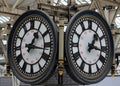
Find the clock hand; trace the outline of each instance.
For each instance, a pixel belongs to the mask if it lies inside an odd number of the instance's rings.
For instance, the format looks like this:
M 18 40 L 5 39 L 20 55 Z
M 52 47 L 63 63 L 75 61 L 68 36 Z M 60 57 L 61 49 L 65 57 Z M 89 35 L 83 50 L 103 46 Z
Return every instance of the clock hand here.
M 89 42 L 88 44 L 88 48 L 89 46 L 88 51 L 90 52 L 92 48 L 93 50 L 93 47 L 90 47 L 96 43 L 94 42 L 98 40 L 98 38 L 96 34 L 93 35 L 93 40 L 91 44 Z
M 93 44 L 94 46 L 95 41 L 99 40 L 98 39 L 97 35 L 95 33 L 93 36 L 93 40 L 91 44 Z
M 34 43 L 35 39 L 38 39 L 39 38 L 38 33 L 39 32 L 37 32 L 33 34 L 34 37 L 31 43 L 32 45 Z
M 33 41 L 29 44 L 33 45 L 32 44 L 36 41 L 34 40 L 39 38 L 38 33 L 39 32 L 36 32 L 32 35 L 35 37 L 31 40 Z M 28 52 L 29 52 L 31 48 L 29 46 L 28 48 Z
M 30 44 L 26 44 L 26 46 L 24 46 L 29 48 L 28 51 L 29 52 L 29 49 L 42 49 L 47 50 L 49 50 L 41 47 L 40 47 Z
M 38 39 L 39 37 L 38 32 L 37 32 L 33 34 L 34 37 Z
M 93 45 L 88 43 L 89 48 L 88 49 L 89 53 L 91 50 L 92 49 L 98 50 L 104 52 L 106 52 L 104 50 L 100 49 L 97 47 Z
M 89 46 L 88 51 L 90 52 L 93 48 L 93 44 L 88 43 L 88 48 Z

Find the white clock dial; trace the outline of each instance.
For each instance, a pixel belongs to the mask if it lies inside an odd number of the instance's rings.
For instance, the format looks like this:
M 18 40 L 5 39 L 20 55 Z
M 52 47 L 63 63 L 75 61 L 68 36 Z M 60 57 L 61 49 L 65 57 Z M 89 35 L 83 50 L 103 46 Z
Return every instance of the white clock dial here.
M 100 51 L 95 51 L 97 50 L 93 49 L 89 52 L 88 50 L 89 48 L 88 47 L 89 43 L 92 43 L 92 41 L 94 34 L 97 34 L 91 30 L 87 30 L 83 32 L 80 37 L 79 42 L 79 52 L 83 60 L 88 64 L 92 64 L 97 63 L 95 62 L 99 59 L 100 53 Z M 94 46 L 96 46 L 100 49 L 101 49 L 100 42 L 99 38 L 98 41 L 95 42 Z
M 75 59 L 76 64 L 77 62 L 78 67 L 80 67 L 83 69 L 80 71 L 86 72 L 84 73 L 88 74 L 86 73 L 91 74 L 89 73 L 93 74 L 100 70 L 102 66 L 103 65 L 105 64 L 105 60 L 107 60 L 107 57 L 106 57 L 108 53 L 103 50 L 109 51 L 108 50 L 107 41 L 105 41 L 105 39 L 108 40 L 107 38 L 103 38 L 104 36 L 104 32 L 101 31 L 102 27 L 101 27 L 98 25 L 97 25 L 96 21 L 88 18 L 85 18 L 84 21 L 82 21 L 74 26 L 75 27 L 77 27 L 72 34 L 72 39 L 69 39 L 73 42 L 69 45 L 72 45 L 70 49 L 71 49 L 73 56 L 73 60 Z M 91 66 L 95 65 L 93 66 L 99 69 L 95 69 L 98 71 L 94 71 L 93 67 Z M 104 53 L 104 56 L 101 54 Z M 75 53 L 75 49 L 76 47 L 76 51 Z M 80 31 L 80 32 L 77 31 L 81 30 Z M 96 37 L 96 38 L 94 37 L 95 35 Z M 81 59 L 81 60 L 79 59 L 80 57 Z M 96 25 L 97 27 L 94 26 Z
M 30 44 L 32 41 L 33 38 L 34 40 L 33 34 L 37 32 L 36 30 L 31 30 L 27 32 L 22 41 L 21 48 L 22 55 L 24 60 L 29 64 L 33 64 L 37 62 L 38 62 L 38 61 L 41 57 L 43 53 L 43 49 L 35 49 L 28 52 L 28 47 L 26 47 L 26 44 Z M 38 37 L 39 36 L 36 40 L 35 38 L 35 43 L 32 43 L 35 45 L 39 47 L 44 48 L 44 41 L 42 36 L 41 33 L 38 33 Z
M 24 72 L 32 74 L 33 72 L 33 74 L 39 72 L 45 65 L 46 64 L 48 63 L 46 62 L 50 60 L 49 55 L 51 55 L 51 51 L 53 44 L 51 44 L 52 40 L 53 42 L 52 35 L 51 36 L 48 30 L 48 26 L 44 23 L 38 20 L 34 20 L 34 18 L 32 18 L 24 24 L 22 25 L 24 26 L 20 26 L 19 30 L 18 35 L 15 39 L 16 39 L 15 45 L 16 45 L 15 47 L 17 59 L 17 61 L 21 68 Z M 40 30 L 43 29 L 44 29 L 44 31 Z

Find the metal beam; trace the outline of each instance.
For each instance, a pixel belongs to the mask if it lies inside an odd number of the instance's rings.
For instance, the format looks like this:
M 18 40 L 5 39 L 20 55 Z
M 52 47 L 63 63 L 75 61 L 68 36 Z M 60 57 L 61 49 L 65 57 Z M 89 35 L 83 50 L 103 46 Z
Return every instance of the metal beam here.
M 3 13 L 13 15 L 18 15 L 18 16 L 25 12 L 26 10 L 15 9 L 9 8 L 9 9 L 6 7 L 0 7 L 0 13 Z
M 93 0 L 90 5 L 89 8 L 91 10 L 95 8 L 95 0 Z
M 4 4 L 8 9 L 9 7 L 9 6 L 6 0 L 2 0 Z
M 21 0 L 16 0 L 15 4 L 13 5 L 12 9 L 16 8 L 16 7 L 19 3 Z
M 102 0 L 102 4 L 103 3 L 110 5 L 111 4 L 112 5 L 116 5 L 114 6 L 119 5 L 120 5 L 120 2 L 111 0 Z
M 15 7 L 18 7 L 27 0 L 20 0 L 19 4 Z
M 100 0 L 95 0 L 95 4 L 99 11 L 101 15 L 105 18 L 106 18 L 103 10 L 102 7 Z
M 114 15 L 112 19 L 111 18 L 110 16 L 111 22 L 110 20 L 111 25 L 115 20 L 115 18 L 118 13 L 119 10 L 120 12 L 120 6 L 118 6 L 117 10 L 116 10 Z M 110 15 L 112 14 L 114 13 L 110 13 Z
M 109 10 L 105 10 L 104 12 L 105 18 L 108 24 L 110 25 L 110 14 Z
M 2 46 L 3 54 L 4 52 L 5 62 L 8 63 L 7 52 L 1 39 L 0 40 L 0 45 Z

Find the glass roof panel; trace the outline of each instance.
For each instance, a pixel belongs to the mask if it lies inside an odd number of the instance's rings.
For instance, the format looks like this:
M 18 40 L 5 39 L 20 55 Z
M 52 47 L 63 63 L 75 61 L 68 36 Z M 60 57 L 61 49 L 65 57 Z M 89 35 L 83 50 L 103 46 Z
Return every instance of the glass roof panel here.
M 7 22 L 10 20 L 10 17 L 2 16 L 1 14 L 0 19 L 0 24 Z
M 120 16 L 117 16 L 115 19 L 115 23 L 117 28 L 120 28 Z
M 90 4 L 91 2 L 91 0 L 75 0 L 77 4 Z

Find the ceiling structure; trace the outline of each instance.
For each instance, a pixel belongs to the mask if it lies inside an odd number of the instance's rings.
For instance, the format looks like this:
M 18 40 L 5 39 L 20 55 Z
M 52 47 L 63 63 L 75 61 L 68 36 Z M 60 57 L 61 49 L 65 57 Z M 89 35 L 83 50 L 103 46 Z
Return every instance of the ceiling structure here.
M 64 13 L 62 14 L 66 13 L 67 16 L 68 11 L 67 13 L 68 9 L 66 9 L 71 7 L 72 9 L 76 9 L 75 11 L 71 10 L 70 12 L 74 14 L 75 13 L 80 10 L 89 9 L 99 11 L 101 15 L 102 14 L 105 18 L 106 16 L 106 19 L 110 25 L 113 24 L 118 28 L 120 27 L 120 10 L 119 5 L 120 7 L 120 1 L 118 0 L 0 0 L 0 15 L 5 16 L 10 20 L 6 22 L 8 22 L 12 24 L 14 23 L 14 22 L 17 18 L 19 16 L 23 13 L 29 9 L 37 9 L 38 7 L 42 10 L 49 12 L 47 13 L 53 14 L 51 13 L 53 12 L 55 13 L 52 15 L 56 15 L 56 10 L 57 12 L 57 16 L 59 12 L 60 13 Z M 3 27 L 4 27 L 6 23 L 2 23 L 0 26 Z M 53 11 L 52 12 L 51 12 L 50 12 L 48 11 Z M 0 22 L 1 24 L 1 20 Z
M 60 16 L 64 17 L 66 21 L 65 23 L 67 24 L 67 23 L 71 17 L 72 16 L 77 12 L 83 10 L 87 9 L 94 10 L 98 12 L 105 18 L 109 25 L 110 25 L 111 29 L 115 29 L 115 30 L 120 28 L 120 0 L 0 0 L 0 30 L 5 30 L 2 28 L 5 28 L 7 24 L 9 24 L 13 25 L 13 24 L 20 15 L 28 10 L 37 9 L 43 10 L 44 11 L 48 13 L 51 17 L 55 17 L 56 24 L 57 23 L 59 23 L 59 18 Z M 0 56 L 0 64 L 5 62 L 4 56 Z M 3 53 L 2 47 L 0 47 L 0 55 L 4 54 Z M 118 43 L 115 45 L 118 46 L 117 44 L 120 44 L 120 43 Z M 1 43 L 0 46 L 2 46 Z

